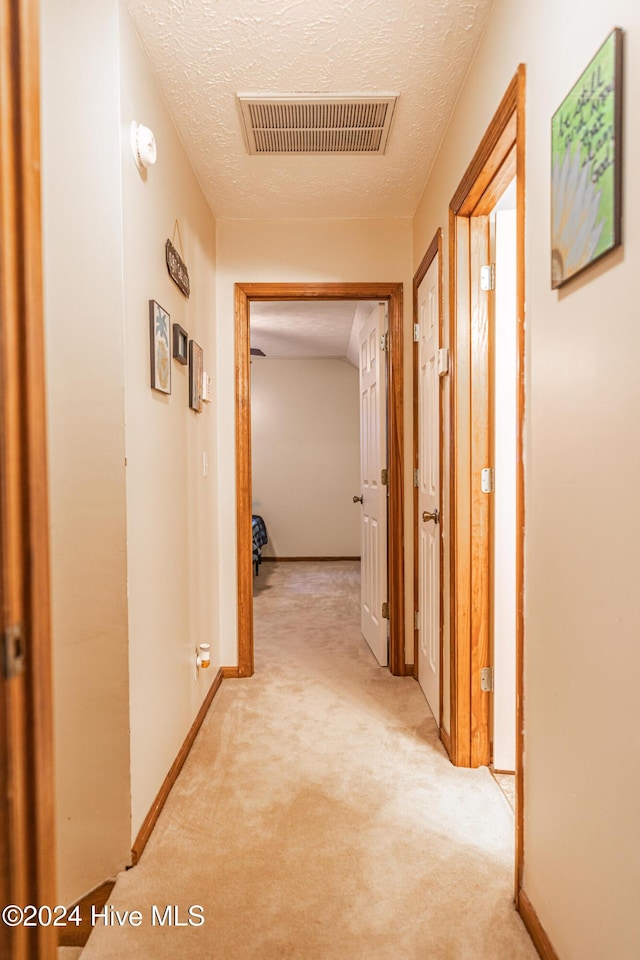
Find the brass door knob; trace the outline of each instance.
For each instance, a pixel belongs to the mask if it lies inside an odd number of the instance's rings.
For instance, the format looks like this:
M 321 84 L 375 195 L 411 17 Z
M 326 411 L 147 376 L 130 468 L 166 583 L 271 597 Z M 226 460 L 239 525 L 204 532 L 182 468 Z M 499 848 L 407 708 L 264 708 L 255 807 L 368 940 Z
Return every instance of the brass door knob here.
M 353 503 L 357 503 L 358 502 L 363 503 L 363 495 L 358 496 L 354 495 L 353 498 Z
M 424 522 L 433 521 L 437 524 L 440 522 L 440 515 L 438 508 L 433 512 L 423 511 L 422 518 Z

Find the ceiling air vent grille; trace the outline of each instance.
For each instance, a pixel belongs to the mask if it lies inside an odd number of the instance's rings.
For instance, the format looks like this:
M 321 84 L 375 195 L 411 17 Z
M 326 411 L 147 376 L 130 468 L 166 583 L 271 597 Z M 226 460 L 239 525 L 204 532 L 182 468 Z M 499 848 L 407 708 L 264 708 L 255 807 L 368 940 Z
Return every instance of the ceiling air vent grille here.
M 254 155 L 277 154 L 384 154 L 397 95 L 357 96 L 239 96 L 249 153 Z

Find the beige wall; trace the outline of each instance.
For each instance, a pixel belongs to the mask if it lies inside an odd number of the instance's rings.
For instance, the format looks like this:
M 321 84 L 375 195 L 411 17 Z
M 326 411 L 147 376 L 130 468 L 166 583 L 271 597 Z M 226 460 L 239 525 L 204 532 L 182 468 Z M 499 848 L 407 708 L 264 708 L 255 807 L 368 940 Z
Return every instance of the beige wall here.
M 253 510 L 265 518 L 270 543 L 264 548 L 264 556 L 296 557 L 311 556 L 360 556 L 360 511 L 351 498 L 360 491 L 359 383 L 358 372 L 351 364 L 339 359 L 254 359 L 251 369 Z
M 129 863 L 131 843 L 190 727 L 220 661 L 217 633 L 216 474 L 216 419 L 213 405 L 198 416 L 188 409 L 188 370 L 172 361 L 172 396 L 166 398 L 150 390 L 148 299 L 156 298 L 205 350 L 205 367 L 214 365 L 215 309 L 215 226 L 135 36 L 126 8 L 116 0 L 96 0 L 58 4 L 43 0 L 43 197 L 52 555 L 59 901 L 69 903 Z M 187 302 L 167 275 L 163 249 L 178 217 L 193 292 Z M 134 119 L 154 128 L 158 145 L 158 165 L 141 176 L 134 165 L 129 143 L 129 126 Z M 205 641 L 212 643 L 213 669 L 195 678 L 195 645 Z M 201 469 L 205 450 L 211 459 L 208 478 Z
M 217 397 L 198 414 L 188 408 L 188 367 L 172 361 L 172 393 L 170 398 L 149 388 L 149 298 L 157 300 L 203 349 L 205 370 L 212 372 L 215 359 L 215 225 L 139 43 L 126 8 L 121 4 L 121 69 L 124 271 L 124 301 L 126 336 L 126 379 L 127 529 L 129 594 L 132 837 L 137 832 L 182 743 L 221 661 L 217 628 L 216 471 L 215 466 Z M 154 130 L 158 151 L 157 164 L 142 176 L 135 165 L 127 139 L 133 119 Z M 173 236 L 175 220 L 179 220 L 184 259 L 189 270 L 191 293 L 187 301 L 167 273 L 164 242 Z M 212 668 L 195 680 L 195 648 L 200 641 L 212 644 Z M 203 453 L 209 460 L 208 477 L 203 477 Z
M 56 765 L 56 793 L 59 901 L 65 903 L 99 883 L 126 863 L 130 846 L 125 487 L 125 457 L 123 373 L 121 170 L 119 161 L 118 28 L 114 4 L 70 0 L 64 4 L 44 0 L 42 7 L 42 150 L 44 270 L 49 455 Z
M 637 618 L 638 578 L 640 438 L 638 360 L 640 345 L 636 290 L 640 249 L 640 193 L 634 188 L 632 159 L 640 152 L 640 13 L 636 0 L 614 0 L 606 6 L 569 0 L 560 6 L 547 0 L 527 5 L 511 0 L 497 1 L 414 221 L 414 268 L 438 226 L 443 226 L 447 250 L 447 205 L 520 61 L 527 64 L 526 137 L 527 361 L 525 643 L 525 889 L 562 960 L 630 960 L 637 957 L 640 934 L 638 851 L 639 742 L 635 677 L 640 669 Z M 612 27 L 618 24 L 626 29 L 624 246 L 558 293 L 550 290 L 550 117 Z
M 412 315 L 411 220 L 217 220 L 217 302 L 218 334 L 217 338 L 219 509 L 219 547 L 222 557 L 236 558 L 234 380 L 234 283 L 239 282 L 364 282 L 369 281 L 404 282 L 405 368 L 411 370 L 412 344 L 411 332 Z M 220 565 L 219 595 L 231 599 L 220 608 L 220 630 L 223 663 L 237 663 L 237 590 L 235 561 Z M 406 422 L 405 471 L 405 503 L 411 504 L 412 435 L 410 427 L 411 385 L 407 375 L 404 396 Z M 407 655 L 413 659 L 413 597 L 407 592 Z M 405 529 L 408 581 L 411 576 L 411 517 L 407 514 Z

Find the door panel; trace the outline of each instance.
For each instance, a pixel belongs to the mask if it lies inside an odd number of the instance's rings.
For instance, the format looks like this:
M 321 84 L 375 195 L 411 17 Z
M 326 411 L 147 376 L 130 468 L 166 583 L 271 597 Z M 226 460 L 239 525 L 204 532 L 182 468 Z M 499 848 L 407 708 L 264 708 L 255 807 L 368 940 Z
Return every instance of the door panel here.
M 381 483 L 381 474 L 386 465 L 386 418 L 385 414 L 386 380 L 385 354 L 380 348 L 380 341 L 385 329 L 385 304 L 377 304 L 361 330 L 359 348 L 360 363 L 361 459 L 361 491 L 363 499 L 361 510 L 362 579 L 361 596 L 361 631 L 379 663 L 387 666 L 388 657 L 387 620 L 382 618 L 382 605 L 387 599 L 387 487 Z
M 419 563 L 418 580 L 419 585 L 418 596 L 419 610 L 418 679 L 436 721 L 440 724 L 440 528 L 437 522 L 423 519 L 423 513 L 433 514 L 440 509 L 439 465 L 439 380 L 437 366 L 439 343 L 439 257 L 436 255 L 418 289 L 418 322 L 419 326 L 418 359 L 418 548 Z

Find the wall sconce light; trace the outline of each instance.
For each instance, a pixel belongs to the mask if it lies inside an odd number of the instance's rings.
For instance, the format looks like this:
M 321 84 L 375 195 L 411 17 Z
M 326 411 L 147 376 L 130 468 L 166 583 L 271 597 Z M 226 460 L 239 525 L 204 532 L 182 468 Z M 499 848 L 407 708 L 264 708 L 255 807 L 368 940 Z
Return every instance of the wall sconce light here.
M 196 653 L 196 664 L 198 668 L 208 669 L 210 665 L 210 644 L 206 643 L 203 643 L 198 646 Z
M 157 157 L 157 150 L 155 138 L 153 132 L 147 127 L 134 121 L 131 125 L 131 146 L 136 164 L 140 170 L 147 168 L 155 164 Z

